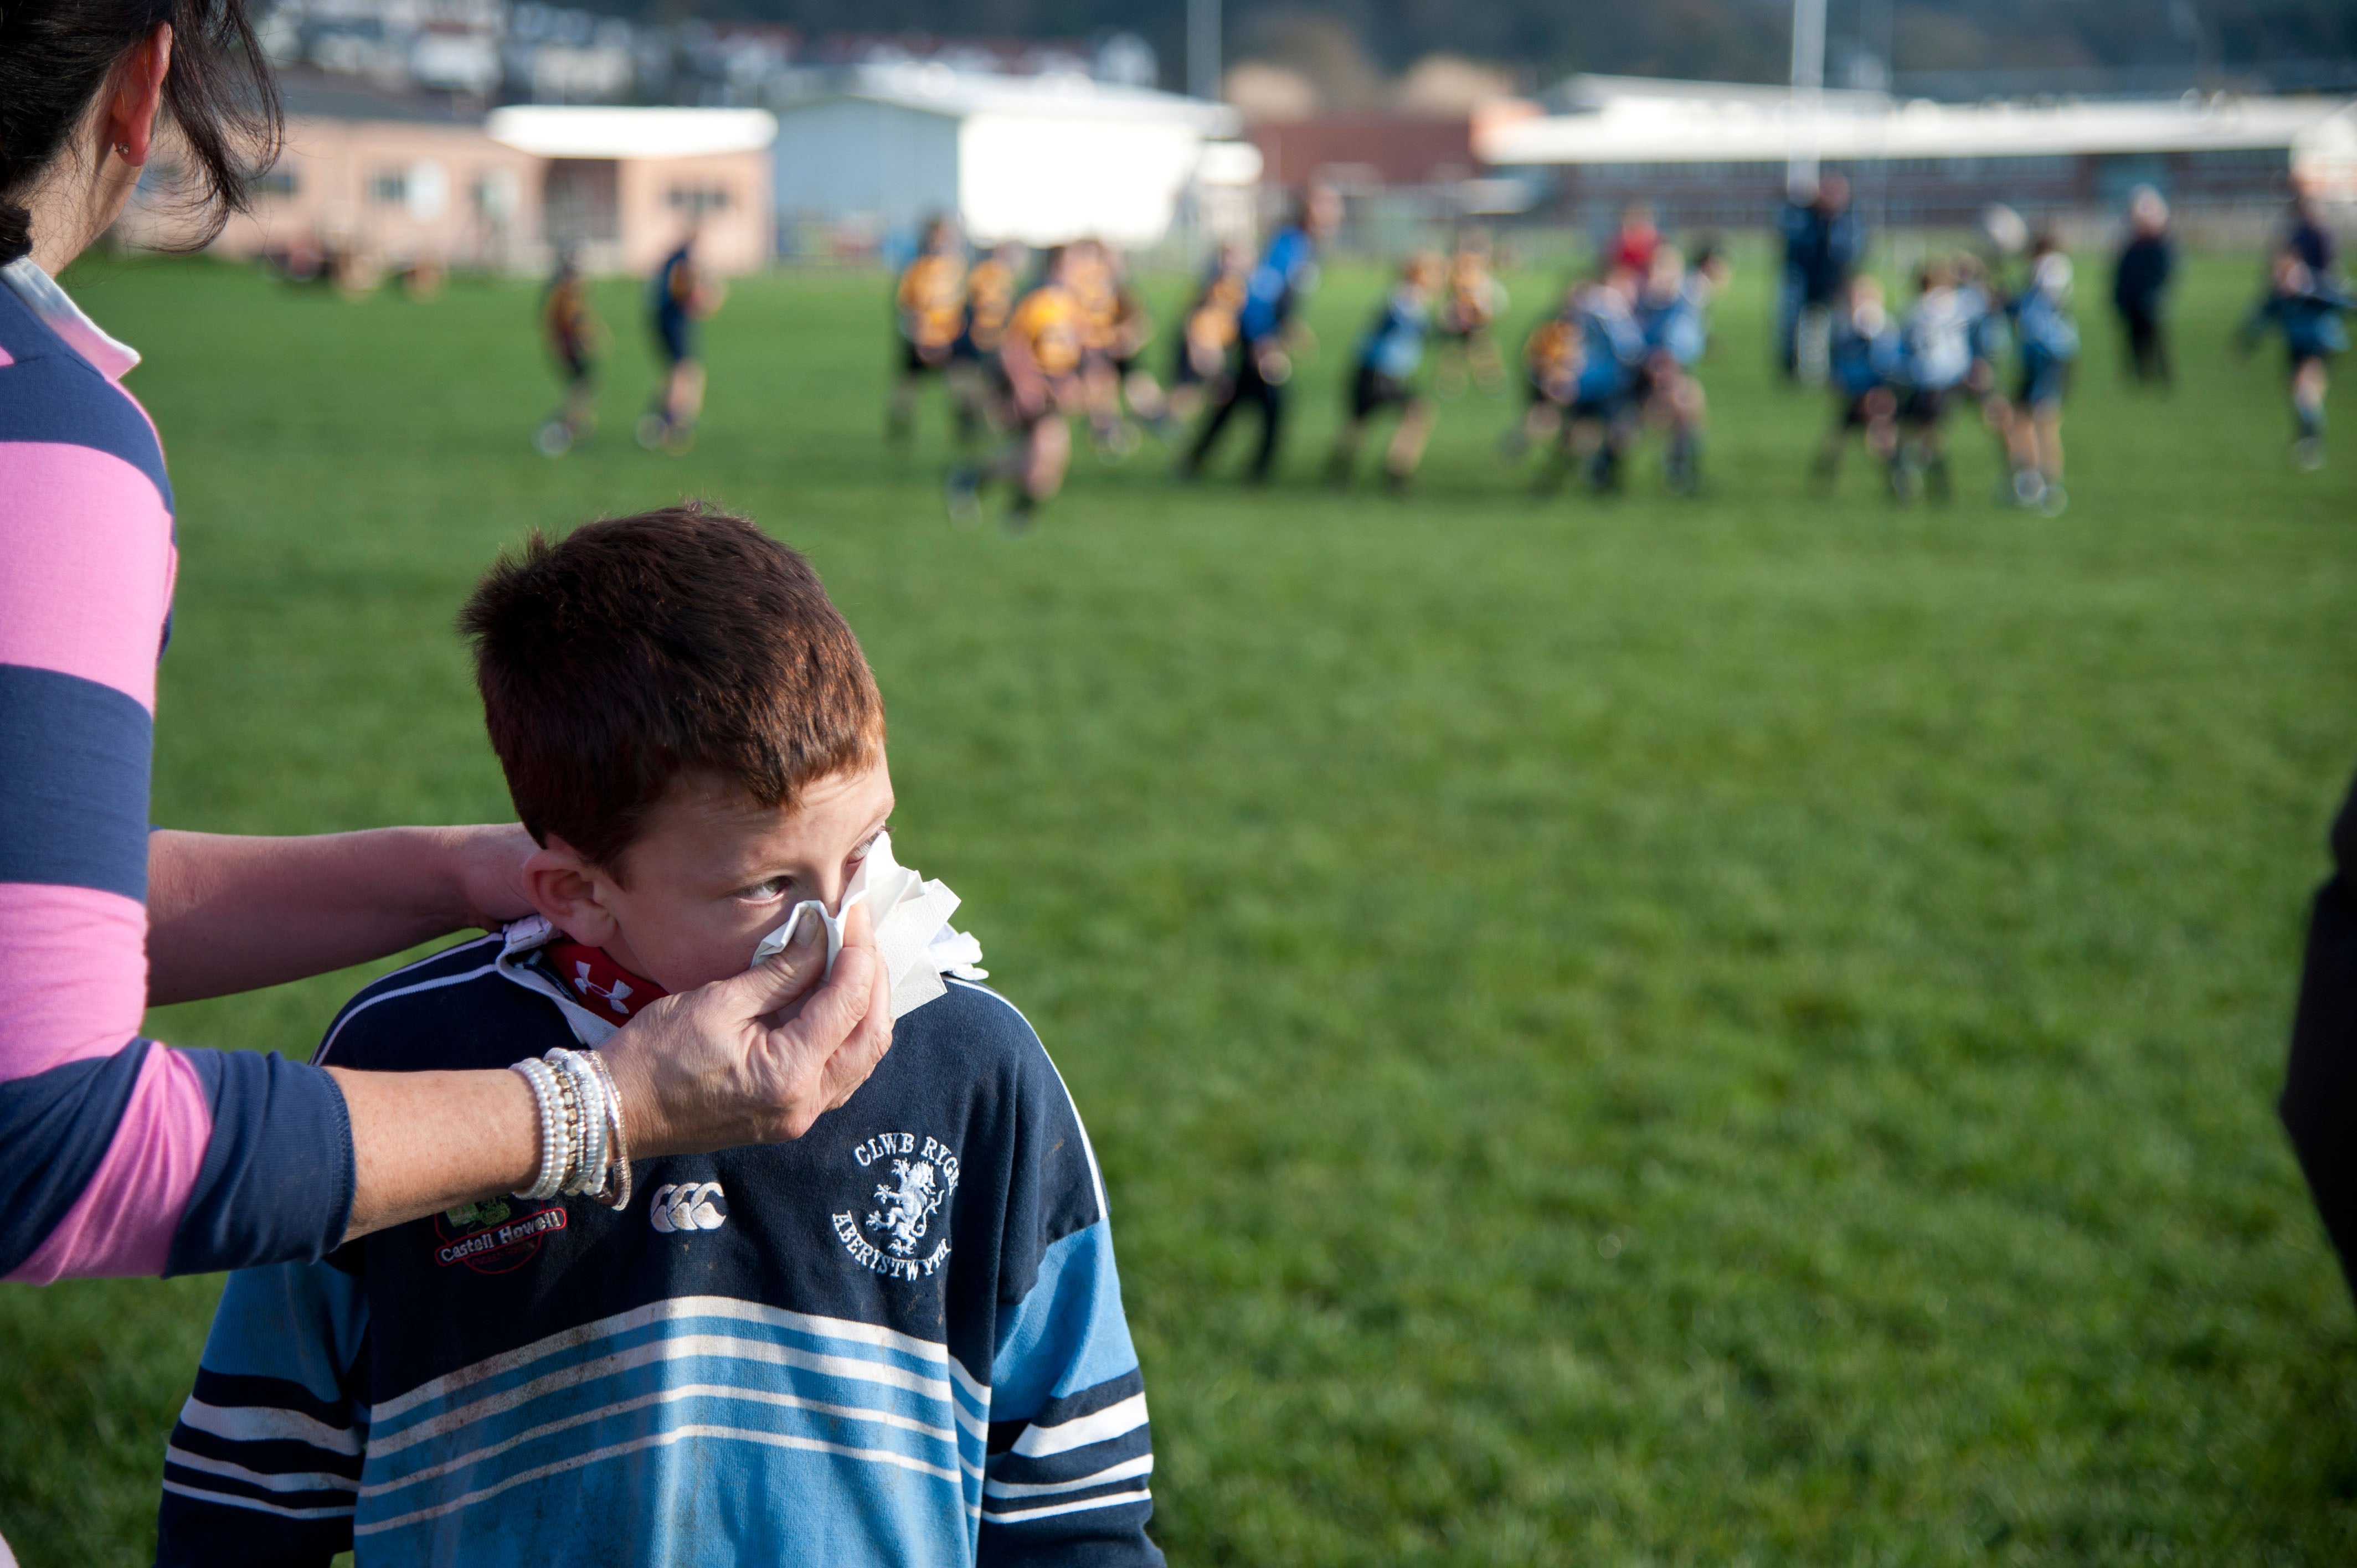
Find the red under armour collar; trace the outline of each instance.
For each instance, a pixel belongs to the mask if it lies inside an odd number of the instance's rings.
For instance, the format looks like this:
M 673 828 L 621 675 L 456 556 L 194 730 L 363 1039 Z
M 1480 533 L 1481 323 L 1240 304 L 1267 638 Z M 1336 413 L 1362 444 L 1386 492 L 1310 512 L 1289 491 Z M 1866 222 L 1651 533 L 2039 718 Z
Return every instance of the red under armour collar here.
M 593 1012 L 618 1023 L 628 1021 L 648 1004 L 668 993 L 662 987 L 619 966 L 603 950 L 566 940 L 551 945 L 546 950 L 558 973 Z

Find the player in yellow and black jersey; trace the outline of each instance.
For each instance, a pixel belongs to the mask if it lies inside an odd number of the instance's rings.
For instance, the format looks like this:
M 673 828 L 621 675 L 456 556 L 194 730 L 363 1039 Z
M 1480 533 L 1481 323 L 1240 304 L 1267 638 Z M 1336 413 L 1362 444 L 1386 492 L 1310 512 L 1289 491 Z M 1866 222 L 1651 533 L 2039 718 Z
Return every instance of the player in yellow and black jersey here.
M 960 440 L 969 446 L 987 424 L 998 373 L 996 358 L 1016 302 L 1021 247 L 1004 242 L 986 252 L 967 269 L 962 328 L 952 349 L 948 378 L 956 407 Z
M 1136 446 L 1136 433 L 1122 419 L 1121 392 L 1124 290 L 1115 258 L 1106 247 L 1093 239 L 1082 239 L 1063 248 L 1063 256 L 1070 292 L 1079 307 L 1082 345 L 1082 382 L 1092 438 L 1101 454 L 1117 460 Z
M 955 344 L 964 329 L 967 280 L 963 241 L 953 221 L 939 217 L 927 224 L 921 252 L 901 274 L 896 292 L 896 318 L 900 361 L 888 408 L 888 436 L 896 443 L 905 442 L 910 434 L 917 394 L 923 377 L 948 370 Z
M 585 283 L 570 249 L 560 256 L 558 267 L 546 286 L 542 302 L 542 326 L 548 348 L 565 379 L 565 403 L 540 427 L 534 439 L 537 448 L 549 456 L 560 456 L 595 427 L 595 350 L 605 331 L 588 306 Z
M 1124 268 L 1116 271 L 1116 297 L 1112 327 L 1111 357 L 1121 396 L 1136 417 L 1166 441 L 1178 437 L 1181 423 L 1172 411 L 1168 395 L 1145 360 L 1155 333 L 1155 322 Z
M 1484 392 L 1496 395 L 1504 389 L 1505 368 L 1494 337 L 1494 325 L 1507 302 L 1506 291 L 1494 275 L 1489 237 L 1479 230 L 1469 230 L 1461 234 L 1448 263 L 1436 323 L 1439 351 L 1437 356 L 1437 382 L 1444 396 L 1461 394 L 1469 376 Z
M 1067 416 L 1088 410 L 1086 377 L 1092 328 L 1088 309 L 1073 285 L 1074 259 L 1069 248 L 1060 247 L 1048 252 L 1041 283 L 1021 299 L 1009 317 L 999 350 L 999 400 L 1015 439 L 1007 451 L 987 465 L 962 465 L 951 473 L 946 489 L 952 520 L 967 523 L 978 516 L 981 490 L 992 481 L 1005 480 L 1016 490 L 1008 520 L 1011 528 L 1027 527 L 1034 510 L 1060 490 L 1069 464 L 1071 439 Z
M 1545 446 L 1555 442 L 1564 431 L 1566 412 L 1577 399 L 1579 377 L 1585 362 L 1582 333 L 1567 297 L 1564 309 L 1540 322 L 1525 339 L 1522 355 L 1529 402 L 1522 423 L 1508 433 L 1503 445 L 1508 456 L 1517 457 L 1534 446 Z
M 1222 396 L 1232 371 L 1232 359 L 1240 337 L 1238 317 L 1245 298 L 1247 274 L 1251 259 L 1243 248 L 1232 242 L 1222 245 L 1182 322 L 1176 346 L 1174 373 L 1168 402 L 1174 418 L 1190 422 L 1208 400 Z

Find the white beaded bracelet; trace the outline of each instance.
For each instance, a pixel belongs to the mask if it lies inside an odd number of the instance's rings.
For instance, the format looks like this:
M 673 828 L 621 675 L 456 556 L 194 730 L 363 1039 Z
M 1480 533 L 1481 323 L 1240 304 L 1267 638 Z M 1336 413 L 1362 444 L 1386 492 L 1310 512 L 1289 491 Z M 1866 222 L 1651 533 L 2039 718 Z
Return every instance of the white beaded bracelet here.
M 528 1200 L 544 1200 L 554 1195 L 564 1174 L 561 1161 L 563 1122 L 555 1075 L 546 1063 L 536 1058 L 527 1058 L 511 1067 L 530 1084 L 535 1100 L 539 1134 L 539 1160 L 533 1184 L 513 1195 Z
M 579 1134 L 579 1158 L 560 1188 L 567 1195 L 603 1190 L 607 1181 L 608 1109 L 604 1086 L 594 1068 L 580 1052 L 555 1047 L 544 1059 L 561 1073 L 576 1110 L 576 1122 Z
M 560 1062 L 550 1063 L 557 1089 L 559 1107 L 563 1121 L 563 1155 L 559 1165 L 557 1190 L 560 1194 L 575 1190 L 583 1159 L 585 1109 L 581 1104 L 576 1083 Z
M 629 1206 L 633 1185 L 619 1097 L 608 1064 L 594 1053 L 552 1048 L 543 1058 L 528 1058 L 511 1066 L 533 1088 L 539 1123 L 539 1162 L 533 1184 L 514 1196 L 541 1202 L 561 1194 L 591 1196 L 617 1209 Z

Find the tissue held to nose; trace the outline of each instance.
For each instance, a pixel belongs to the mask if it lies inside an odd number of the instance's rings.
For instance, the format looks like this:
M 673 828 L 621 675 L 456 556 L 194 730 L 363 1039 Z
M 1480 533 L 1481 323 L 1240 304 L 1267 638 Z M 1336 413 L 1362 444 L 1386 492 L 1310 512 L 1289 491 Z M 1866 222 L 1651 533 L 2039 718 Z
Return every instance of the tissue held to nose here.
M 856 905 L 866 904 L 877 950 L 890 981 L 893 1015 L 895 1020 L 947 993 L 942 973 L 971 979 L 985 979 L 978 940 L 950 927 L 949 918 L 961 903 L 957 896 L 938 880 L 929 881 L 893 860 L 889 833 L 879 833 L 844 896 L 840 909 L 831 912 L 816 899 L 796 904 L 784 923 L 762 940 L 752 959 L 757 965 L 786 950 L 805 920 L 816 920 L 823 929 L 829 975 L 843 947 L 844 920 Z

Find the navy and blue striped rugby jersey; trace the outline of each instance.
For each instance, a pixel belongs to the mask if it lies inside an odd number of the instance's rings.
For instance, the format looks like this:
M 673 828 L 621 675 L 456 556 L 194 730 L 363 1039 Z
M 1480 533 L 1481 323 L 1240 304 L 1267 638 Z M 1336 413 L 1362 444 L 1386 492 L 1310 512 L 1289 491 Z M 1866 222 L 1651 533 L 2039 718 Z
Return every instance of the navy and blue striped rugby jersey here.
M 1101 1179 L 1077 1112 L 1035 1034 L 1013 1006 L 988 989 L 952 978 L 946 995 L 899 1020 L 893 1047 L 852 1101 L 791 1144 L 638 1162 L 636 1198 L 620 1213 L 586 1198 L 479 1204 L 368 1236 L 317 1262 L 245 1271 L 231 1277 L 167 1458 L 157 1561 L 167 1564 L 314 1565 L 351 1548 L 361 1568 L 419 1564 L 806 1563 L 838 1567 L 991 1563 L 1160 1564 L 1146 1533 L 1152 1460 L 1142 1380 L 1123 1314 Z M 489 936 L 386 977 L 358 994 L 329 1031 L 321 1059 L 361 1069 L 483 1069 L 603 1036 L 540 956 Z

